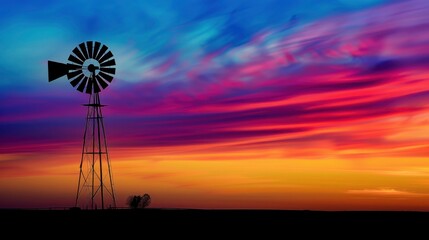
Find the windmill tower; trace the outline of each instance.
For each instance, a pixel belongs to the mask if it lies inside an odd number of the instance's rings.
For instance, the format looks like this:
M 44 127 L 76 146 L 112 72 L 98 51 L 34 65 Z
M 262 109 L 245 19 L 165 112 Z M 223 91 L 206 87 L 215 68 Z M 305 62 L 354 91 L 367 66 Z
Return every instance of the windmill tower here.
M 105 106 L 100 103 L 99 93 L 104 89 L 112 82 L 116 64 L 111 51 L 109 51 L 107 46 L 95 41 L 88 41 L 80 44 L 73 49 L 66 64 L 52 61 L 48 61 L 48 74 L 49 82 L 66 75 L 71 85 L 81 92 L 89 95 L 89 103 L 83 105 L 87 107 L 86 125 L 84 130 L 83 143 L 78 184 L 75 202 L 75 207 L 79 207 L 84 209 L 111 208 L 116 208 L 116 203 L 113 180 L 110 161 L 108 154 L 107 144 L 103 120 L 102 109 Z

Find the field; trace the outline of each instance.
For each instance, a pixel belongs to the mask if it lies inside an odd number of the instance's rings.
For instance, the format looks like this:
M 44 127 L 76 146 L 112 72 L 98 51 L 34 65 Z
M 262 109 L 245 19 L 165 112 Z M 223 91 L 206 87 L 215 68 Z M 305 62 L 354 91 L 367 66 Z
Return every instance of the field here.
M 429 212 L 353 211 L 348 212 L 308 211 L 256 210 L 203 210 L 181 209 L 147 209 L 133 210 L 129 209 L 115 210 L 36 210 L 4 209 L 0 211 L 2 222 L 2 233 L 13 232 L 17 238 L 20 234 L 27 235 L 30 229 L 32 236 L 57 232 L 67 233 L 71 236 L 85 233 L 95 236 L 108 236 L 112 234 L 130 234 L 134 236 L 142 234 L 156 234 L 160 236 L 169 236 L 169 234 L 195 234 L 202 230 L 209 235 L 201 239 L 209 238 L 213 234 L 217 235 L 223 232 L 246 234 L 255 232 L 264 233 L 300 234 L 301 236 L 318 235 L 342 235 L 344 231 L 349 237 L 370 234 L 381 234 L 385 236 L 398 233 L 410 235 L 422 232 L 429 228 Z M 14 226 L 24 230 L 14 230 Z

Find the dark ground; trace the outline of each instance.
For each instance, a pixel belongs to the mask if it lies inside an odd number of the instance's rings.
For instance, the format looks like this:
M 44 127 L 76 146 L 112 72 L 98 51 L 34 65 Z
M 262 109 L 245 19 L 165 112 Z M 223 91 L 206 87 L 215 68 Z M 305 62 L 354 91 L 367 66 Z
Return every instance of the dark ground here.
M 21 235 L 31 234 L 33 236 L 41 234 L 54 234 L 58 231 L 65 236 L 82 235 L 104 236 L 116 236 L 115 234 L 139 236 L 155 234 L 160 237 L 173 235 L 178 237 L 187 234 L 197 235 L 203 232 L 205 237 L 200 239 L 212 239 L 216 236 L 226 233 L 238 236 L 250 235 L 253 239 L 257 236 L 276 236 L 280 234 L 284 236 L 299 234 L 298 236 L 323 236 L 330 235 L 342 236 L 346 239 L 353 239 L 367 236 L 371 239 L 375 234 L 379 236 L 407 236 L 407 239 L 413 239 L 413 235 L 426 234 L 429 230 L 429 212 L 400 212 L 358 211 L 354 212 L 304 211 L 262 210 L 213 210 L 143 209 L 133 210 L 129 209 L 115 210 L 30 210 L 0 209 L 1 222 L 0 226 L 2 233 L 12 233 L 17 239 Z M 301 239 L 294 236 L 292 239 Z M 270 239 L 274 237 L 266 237 Z

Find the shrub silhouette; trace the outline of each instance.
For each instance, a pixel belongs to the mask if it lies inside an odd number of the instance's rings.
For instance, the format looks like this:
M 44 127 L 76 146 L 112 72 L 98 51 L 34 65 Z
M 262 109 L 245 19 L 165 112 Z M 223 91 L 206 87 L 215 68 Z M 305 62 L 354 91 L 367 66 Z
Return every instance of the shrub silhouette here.
M 151 198 L 149 194 L 145 193 L 141 199 L 140 204 L 141 202 L 141 207 L 144 208 L 148 207 L 149 206 L 151 202 Z
M 129 196 L 127 200 L 127 205 L 132 209 L 145 208 L 149 206 L 151 202 L 151 198 L 149 194 L 145 193 L 143 196 L 139 195 L 137 195 Z

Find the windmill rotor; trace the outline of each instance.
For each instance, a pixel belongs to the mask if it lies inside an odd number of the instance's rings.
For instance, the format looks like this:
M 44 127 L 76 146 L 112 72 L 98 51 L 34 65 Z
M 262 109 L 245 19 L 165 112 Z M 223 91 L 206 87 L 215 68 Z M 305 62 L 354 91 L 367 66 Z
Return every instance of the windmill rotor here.
M 96 41 L 86 41 L 88 42 L 83 42 L 73 49 L 66 64 L 52 61 L 48 61 L 48 76 L 49 82 L 66 75 L 69 80 L 71 85 L 81 92 L 84 92 L 88 94 L 97 93 L 109 86 L 113 79 L 116 69 L 115 70 L 116 63 L 113 55 L 106 45 Z

